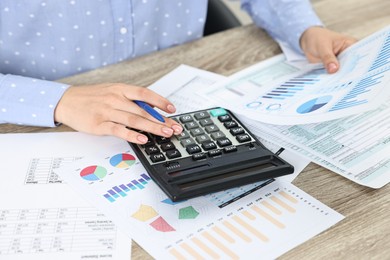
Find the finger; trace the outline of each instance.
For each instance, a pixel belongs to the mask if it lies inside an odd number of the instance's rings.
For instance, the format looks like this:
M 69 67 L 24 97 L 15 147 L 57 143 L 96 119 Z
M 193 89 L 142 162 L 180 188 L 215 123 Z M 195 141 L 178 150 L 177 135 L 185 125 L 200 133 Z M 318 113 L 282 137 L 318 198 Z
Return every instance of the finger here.
M 146 111 L 145 110 L 141 108 L 133 102 L 128 100 L 129 99 L 124 99 L 124 101 L 115 103 L 115 108 L 122 111 L 138 115 L 149 120 L 157 123 L 162 124 L 162 123 Z M 183 130 L 182 126 L 179 124 L 174 120 L 170 118 L 163 116 L 165 121 L 165 125 L 173 129 L 175 135 L 180 134 Z
M 177 110 L 176 109 L 172 103 L 167 99 L 149 89 L 140 87 L 135 87 L 131 88 L 126 88 L 124 93 L 125 97 L 131 100 L 139 100 L 143 101 L 168 113 L 173 113 Z
M 319 55 L 321 60 L 328 72 L 329 73 L 335 73 L 339 68 L 339 63 L 332 49 L 332 47 L 331 43 L 323 45 L 322 45 L 319 50 Z
M 171 137 L 174 132 L 172 128 L 166 126 L 166 125 L 154 122 L 135 114 L 130 113 L 118 110 L 113 110 L 110 114 L 109 121 L 115 122 L 128 127 L 140 130 L 151 133 L 157 135 L 167 137 Z
M 127 141 L 130 142 L 138 144 L 145 144 L 148 140 L 148 138 L 144 135 L 133 130 L 131 130 L 122 125 L 116 123 L 110 122 L 103 122 L 99 127 L 99 133 L 97 134 L 106 135 L 110 135 L 118 137 Z

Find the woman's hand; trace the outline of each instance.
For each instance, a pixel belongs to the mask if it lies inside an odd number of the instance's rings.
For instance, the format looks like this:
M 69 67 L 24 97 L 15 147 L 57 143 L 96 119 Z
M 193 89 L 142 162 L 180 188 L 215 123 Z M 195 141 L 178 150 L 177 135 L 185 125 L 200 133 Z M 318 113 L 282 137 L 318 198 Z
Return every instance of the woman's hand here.
M 134 143 L 143 144 L 147 142 L 146 136 L 128 128 L 136 129 L 166 137 L 181 133 L 183 129 L 178 123 L 171 119 L 165 118 L 165 123 L 160 122 L 133 102 L 133 100 L 141 100 L 168 113 L 172 113 L 176 111 L 175 107 L 166 99 L 152 91 L 146 88 L 138 87 L 119 83 L 117 84 L 104 84 L 85 86 L 71 86 L 63 95 L 56 108 L 54 116 L 55 121 L 69 126 L 78 131 L 99 135 L 113 135 Z
M 338 70 L 340 66 L 336 56 L 345 49 L 357 41 L 355 38 L 351 37 L 320 27 L 311 27 L 303 33 L 301 37 L 300 42 L 301 47 L 309 62 L 322 62 L 329 73 L 334 73 Z

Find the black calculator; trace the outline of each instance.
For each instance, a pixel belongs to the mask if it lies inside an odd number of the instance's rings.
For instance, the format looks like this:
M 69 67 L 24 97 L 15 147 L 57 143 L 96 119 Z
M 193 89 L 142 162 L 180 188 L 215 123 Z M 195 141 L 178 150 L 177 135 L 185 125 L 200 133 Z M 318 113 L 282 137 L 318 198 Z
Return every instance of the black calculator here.
M 151 177 L 168 196 L 173 201 L 179 201 L 202 195 L 293 173 L 294 167 L 271 152 L 228 110 L 223 108 L 213 108 L 209 109 L 176 115 L 171 117 L 183 126 L 183 132 L 179 135 L 167 138 L 143 132 L 148 138 L 148 142 L 144 145 L 130 144 Z

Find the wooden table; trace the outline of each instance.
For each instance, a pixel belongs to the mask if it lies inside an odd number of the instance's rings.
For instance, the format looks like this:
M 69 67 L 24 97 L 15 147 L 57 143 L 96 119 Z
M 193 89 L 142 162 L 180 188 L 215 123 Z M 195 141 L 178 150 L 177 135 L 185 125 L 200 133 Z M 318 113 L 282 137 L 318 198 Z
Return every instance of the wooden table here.
M 390 259 L 390 184 L 379 190 L 375 190 L 358 185 L 330 171 L 312 163 L 292 182 L 297 186 L 347 217 L 335 226 L 313 238 L 282 256 L 281 259 L 317 259 L 321 258 L 338 259 Z M 224 75 L 229 75 L 265 59 L 280 53 L 279 47 L 265 32 L 251 25 L 220 33 L 180 46 L 132 60 L 86 73 L 67 78 L 59 81 L 74 85 L 110 82 L 119 82 L 144 86 L 149 85 L 182 63 Z M 313 5 L 318 14 L 328 28 L 350 35 L 360 39 L 390 24 L 390 0 L 314 0 Z M 65 126 L 54 128 L 44 128 L 9 125 L 0 125 L 0 133 L 14 133 L 68 131 L 73 130 Z M 147 259 L 152 258 L 134 242 L 132 255 L 133 259 Z

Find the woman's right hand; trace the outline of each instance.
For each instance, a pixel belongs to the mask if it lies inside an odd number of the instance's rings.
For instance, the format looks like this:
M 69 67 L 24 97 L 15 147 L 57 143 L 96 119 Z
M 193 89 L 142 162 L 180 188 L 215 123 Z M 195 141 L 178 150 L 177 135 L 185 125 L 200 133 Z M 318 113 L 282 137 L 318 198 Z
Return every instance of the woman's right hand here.
M 140 133 L 129 128 L 140 130 L 164 137 L 169 137 L 175 134 L 180 134 L 183 129 L 177 122 L 169 118 L 164 117 L 165 123 L 160 122 L 133 102 L 133 100 L 141 100 L 168 113 L 174 113 L 176 110 L 173 104 L 165 98 L 146 88 L 117 83 L 109 83 L 105 84 L 82 86 L 72 86 L 67 89 L 57 105 L 54 115 L 56 122 L 65 124 L 78 131 L 99 135 L 113 135 L 134 143 L 143 144 L 147 142 L 147 137 Z

